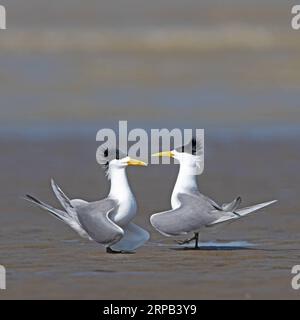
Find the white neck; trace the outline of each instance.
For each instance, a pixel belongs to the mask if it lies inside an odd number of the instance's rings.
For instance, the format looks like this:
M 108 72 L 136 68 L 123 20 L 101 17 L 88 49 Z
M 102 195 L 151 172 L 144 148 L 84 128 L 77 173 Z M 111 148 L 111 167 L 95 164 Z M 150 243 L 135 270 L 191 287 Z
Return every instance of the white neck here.
M 171 199 L 171 204 L 173 209 L 174 209 L 180 206 L 180 203 L 177 197 L 179 193 L 191 194 L 198 190 L 197 179 L 197 175 L 195 175 L 195 170 L 192 168 L 184 164 L 180 164 L 179 174 L 178 175 L 176 183 L 174 187 Z
M 118 210 L 109 217 L 117 224 L 122 227 L 127 226 L 135 216 L 137 211 L 137 207 L 135 199 L 128 182 L 125 168 L 111 168 L 109 172 L 109 176 L 111 181 L 111 187 L 110 192 L 108 197 L 113 199 L 118 202 Z
M 111 186 L 109 196 L 110 197 L 119 201 L 120 202 L 126 200 L 131 197 L 133 197 L 133 195 L 129 185 L 126 173 L 126 169 L 124 168 L 110 168 L 108 174 L 111 181 Z

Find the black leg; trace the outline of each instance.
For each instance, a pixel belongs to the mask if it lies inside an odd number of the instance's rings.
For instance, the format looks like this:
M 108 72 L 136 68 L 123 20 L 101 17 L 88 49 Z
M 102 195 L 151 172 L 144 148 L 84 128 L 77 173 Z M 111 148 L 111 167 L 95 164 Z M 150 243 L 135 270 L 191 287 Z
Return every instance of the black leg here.
M 195 240 L 195 249 L 198 249 L 199 247 L 198 243 L 199 239 L 199 233 L 195 233 L 195 238 L 194 236 Z
M 190 243 L 191 241 L 195 240 L 195 249 L 198 249 L 199 247 L 199 233 L 194 233 L 194 236 L 192 238 L 181 241 L 179 240 L 175 240 L 177 243 L 181 245 Z
M 195 240 L 195 236 L 192 237 L 192 238 L 184 240 L 176 240 L 174 241 L 181 245 L 190 243 L 191 241 Z

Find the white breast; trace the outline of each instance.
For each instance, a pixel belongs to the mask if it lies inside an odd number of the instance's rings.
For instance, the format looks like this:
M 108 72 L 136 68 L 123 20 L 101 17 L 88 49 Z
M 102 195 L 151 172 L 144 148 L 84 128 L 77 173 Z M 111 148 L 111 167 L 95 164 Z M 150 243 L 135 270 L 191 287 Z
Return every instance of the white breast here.
M 171 205 L 172 209 L 176 209 L 176 208 L 180 207 L 180 203 L 177 196 L 178 194 L 178 193 L 175 189 L 172 194 L 171 201 Z
M 194 174 L 193 173 L 193 168 L 191 169 L 187 166 L 181 163 L 176 183 L 174 187 L 171 199 L 172 210 L 177 208 L 181 205 L 178 199 L 178 194 L 182 193 L 187 194 L 192 194 L 196 191 L 198 190 L 196 175 Z
M 124 169 L 114 169 L 110 171 L 111 183 L 111 188 L 110 192 L 109 197 L 115 200 L 118 204 L 118 210 L 110 217 L 114 222 L 121 227 L 127 226 L 135 216 L 137 211 L 137 207 L 135 199 L 128 182 L 126 173 Z
M 124 200 L 119 201 L 119 205 L 118 209 L 116 213 L 112 218 L 115 223 L 120 226 L 124 226 L 128 225 L 135 216 L 136 216 L 137 208 L 136 202 L 133 196 L 131 196 Z

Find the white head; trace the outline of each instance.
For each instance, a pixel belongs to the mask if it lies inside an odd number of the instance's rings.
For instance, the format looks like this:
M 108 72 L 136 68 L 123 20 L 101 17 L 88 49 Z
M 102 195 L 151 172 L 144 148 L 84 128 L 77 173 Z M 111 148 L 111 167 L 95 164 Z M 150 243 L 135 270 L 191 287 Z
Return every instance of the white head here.
M 134 159 L 130 158 L 129 156 L 117 149 L 109 149 L 107 148 L 102 150 L 100 154 L 97 155 L 97 159 L 100 164 L 101 164 L 107 175 L 110 179 L 110 177 L 112 170 L 119 170 L 124 169 L 129 166 L 146 166 L 148 165 L 144 162 Z
M 203 169 L 203 161 L 202 157 L 203 153 L 201 144 L 199 143 L 194 138 L 186 145 L 181 146 L 171 151 L 166 151 L 154 154 L 152 155 L 154 156 L 174 158 L 179 162 L 181 168 L 185 170 L 187 174 L 188 173 L 192 175 L 198 175 L 202 173 Z

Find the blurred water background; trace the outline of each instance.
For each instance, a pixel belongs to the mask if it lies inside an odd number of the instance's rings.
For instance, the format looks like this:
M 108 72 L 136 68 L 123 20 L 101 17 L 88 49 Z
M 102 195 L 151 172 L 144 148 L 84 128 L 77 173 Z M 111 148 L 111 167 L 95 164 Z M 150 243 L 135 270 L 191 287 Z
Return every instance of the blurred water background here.
M 8 266 L 9 288 L 3 297 L 82 298 L 233 298 L 298 297 L 290 287 L 290 272 L 292 265 L 299 263 L 299 189 L 300 155 L 299 151 L 300 125 L 300 33 L 291 29 L 291 8 L 295 1 L 263 0 L 184 0 L 109 0 L 63 0 L 57 1 L 25 0 L 0 0 L 7 10 L 7 30 L 0 32 L 0 131 L 1 161 L 0 263 Z M 281 202 L 266 213 L 228 227 L 211 239 L 251 241 L 271 251 L 205 251 L 200 253 L 171 251 L 162 245 L 159 250 L 151 243 L 135 255 L 128 257 L 107 257 L 97 245 L 80 241 L 70 230 L 42 212 L 25 204 L 19 197 L 27 191 L 55 204 L 49 188 L 49 178 L 55 176 L 68 194 L 92 200 L 105 196 L 108 186 L 96 162 L 96 131 L 102 128 L 116 128 L 119 120 L 129 120 L 129 128 L 206 128 L 206 168 L 200 184 L 203 192 L 221 201 L 231 200 L 239 193 L 245 200 L 245 204 L 277 198 Z M 155 166 L 142 170 L 130 170 L 131 180 L 140 205 L 139 222 L 151 229 L 148 220 L 150 214 L 169 207 L 169 199 L 177 168 L 173 166 Z M 166 241 L 152 230 L 152 241 Z
M 9 0 L 1 2 L 6 6 L 8 14 L 8 31 L 1 32 L 0 51 L 1 128 L 17 131 L 26 126 L 30 130 L 39 129 L 43 131 L 61 126 L 94 128 L 123 119 L 132 121 L 133 126 L 175 125 L 211 128 L 246 129 L 248 135 L 257 129 L 272 130 L 272 135 L 282 130 L 292 132 L 299 128 L 299 57 L 300 41 L 299 34 L 290 27 L 292 1 L 278 1 L 274 0 L 252 1 L 216 0 L 210 1 L 184 0 L 141 1 L 135 0 L 91 1 L 63 0 L 58 2 Z

